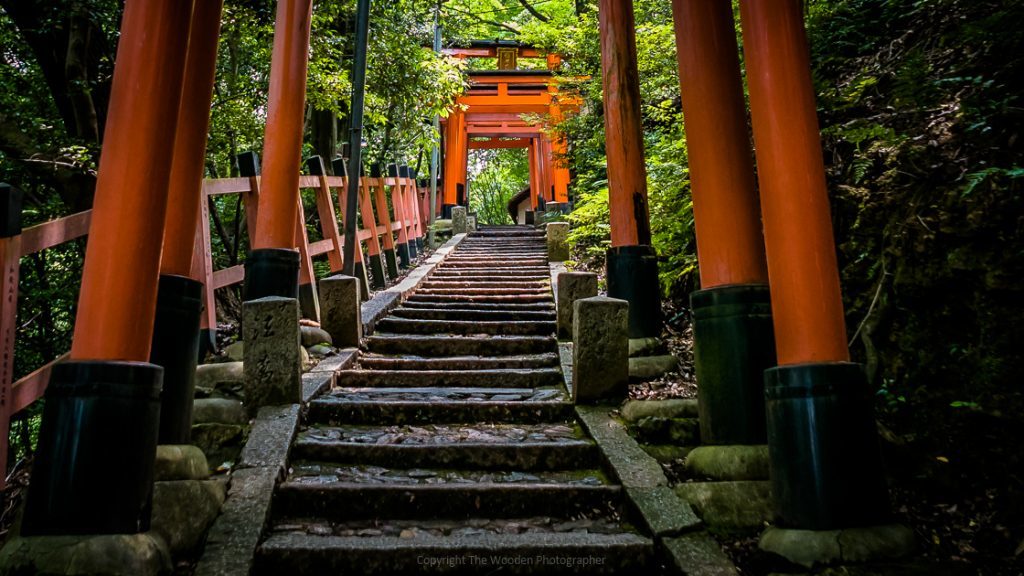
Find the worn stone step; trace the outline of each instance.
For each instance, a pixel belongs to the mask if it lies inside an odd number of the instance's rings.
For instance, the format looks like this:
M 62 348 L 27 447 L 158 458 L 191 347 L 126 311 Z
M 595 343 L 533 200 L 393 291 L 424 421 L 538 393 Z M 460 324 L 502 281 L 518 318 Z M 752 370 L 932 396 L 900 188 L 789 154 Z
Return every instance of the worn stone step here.
M 446 261 L 437 267 L 437 272 L 443 272 L 455 270 L 466 272 L 485 271 L 495 274 L 502 274 L 506 271 L 512 270 L 517 271 L 528 271 L 537 274 L 544 274 L 545 270 L 550 271 L 547 262 L 536 260 L 512 261 L 503 259 L 490 261 L 478 260 L 458 260 Z
M 420 285 L 423 288 L 538 288 L 551 286 L 551 282 L 546 279 L 538 280 L 521 280 L 515 279 L 493 280 L 478 280 L 474 278 L 465 279 L 455 278 L 430 278 Z
M 544 267 L 548 265 L 547 260 L 543 258 L 532 258 L 518 257 L 501 254 L 501 255 L 488 258 L 475 256 L 463 256 L 455 255 L 451 256 L 445 260 L 442 266 L 446 268 L 455 267 L 465 268 L 486 267 L 498 268 L 515 267 Z
M 359 574 L 368 575 L 425 574 L 474 575 L 487 574 L 518 574 L 541 575 L 568 574 L 640 574 L 653 564 L 653 543 L 648 539 L 631 533 L 617 534 L 507 534 L 458 537 L 427 537 L 417 538 L 324 536 L 292 533 L 271 535 L 258 550 L 256 574 L 260 576 L 283 574 Z
M 466 422 L 519 423 L 537 423 L 563 420 L 574 416 L 573 408 L 563 388 L 531 389 L 429 388 L 338 388 L 310 403 L 308 413 L 309 422 L 328 424 L 433 424 Z
M 313 483 L 286 481 L 279 486 L 274 499 L 274 515 L 279 518 L 308 516 L 331 519 L 410 518 L 467 518 L 471 517 L 504 518 L 523 516 L 542 510 L 550 514 L 565 517 L 595 510 L 605 510 L 617 506 L 621 493 L 621 486 L 600 485 L 509 483 L 482 482 L 478 483 L 410 484 L 400 483 L 370 484 L 355 482 L 335 482 Z
M 498 278 L 511 278 L 550 279 L 550 268 L 523 267 L 497 271 L 487 268 L 442 267 L 442 266 L 435 269 L 430 278 L 456 277 L 467 276 Z
M 406 301 L 423 302 L 439 302 L 443 303 L 464 302 L 491 303 L 524 303 L 549 302 L 553 299 L 551 293 L 541 294 L 503 295 L 490 295 L 437 294 L 421 293 L 417 292 L 412 294 Z
M 424 286 L 417 290 L 415 294 L 481 296 L 494 295 L 546 295 L 550 296 L 552 293 L 550 286 L 506 287 L 497 288 L 472 286 L 473 287 L 458 287 L 452 288 L 448 287 Z
M 486 338 L 466 336 L 402 335 L 374 335 L 366 339 L 367 349 L 371 352 L 385 354 L 413 354 L 428 357 L 459 356 L 471 355 L 490 356 L 549 353 L 557 349 L 557 341 L 552 336 L 491 336 Z
M 471 469 L 463 470 L 412 468 L 391 468 L 358 464 L 339 464 L 303 460 L 290 462 L 288 482 L 297 485 L 320 485 L 338 483 L 348 483 L 368 485 L 463 485 L 467 484 L 524 485 L 604 486 L 612 484 L 604 473 L 597 469 L 582 469 L 526 472 L 511 470 L 481 470 Z
M 534 229 L 529 229 L 509 231 L 496 231 L 483 229 L 475 231 L 466 241 L 482 241 L 494 238 L 498 239 L 519 237 L 520 238 L 534 238 L 543 239 L 546 235 L 545 231 Z
M 531 388 L 547 386 L 556 386 L 564 382 L 559 368 L 523 369 L 505 369 L 463 370 L 351 370 L 339 372 L 336 382 L 339 386 L 354 387 L 459 387 L 512 388 Z
M 460 308 L 433 309 L 429 308 L 410 308 L 403 306 L 392 311 L 392 318 L 404 318 L 425 320 L 504 321 L 556 321 L 556 311 L 540 310 L 476 310 Z
M 496 311 L 510 312 L 515 311 L 535 311 L 546 312 L 555 311 L 555 306 L 553 302 L 520 303 L 489 303 L 467 302 L 419 302 L 406 300 L 401 306 L 405 309 L 453 310 Z
M 458 537 L 506 534 L 553 534 L 564 533 L 617 534 L 632 531 L 614 514 L 585 513 L 575 518 L 567 518 L 550 515 L 542 516 L 538 515 L 507 518 L 486 518 L 478 517 L 463 519 L 449 518 L 427 519 L 410 519 L 406 518 L 359 520 L 308 518 L 294 517 L 276 521 L 271 528 L 272 533 L 302 533 L 325 536 L 394 537 L 408 539 L 420 537 Z
M 595 443 L 577 435 L 565 437 L 546 434 L 546 430 L 558 430 L 562 424 L 477 424 L 425 424 L 421 426 L 368 426 L 318 427 L 302 430 L 294 443 L 291 458 L 296 459 L 408 468 L 472 468 L 496 470 L 558 470 L 574 468 L 593 468 L 599 461 Z
M 445 283 L 454 282 L 471 284 L 484 283 L 500 283 L 512 281 L 518 283 L 546 283 L 550 286 L 550 275 L 546 273 L 529 276 L 521 276 L 504 274 L 495 274 L 484 273 L 480 274 L 432 275 L 427 281 Z
M 387 370 L 454 370 L 519 369 L 554 367 L 559 365 L 559 358 L 556 353 L 510 356 L 483 357 L 479 356 L 466 356 L 439 358 L 425 358 L 417 356 L 385 356 L 363 355 L 360 359 L 360 366 L 364 369 Z
M 523 254 L 536 254 L 538 259 L 546 259 L 546 247 L 545 243 L 526 243 L 514 245 L 508 245 L 504 242 L 499 242 L 486 245 L 473 245 L 465 247 L 460 247 L 451 254 L 450 257 L 477 257 L 483 259 L 498 259 L 502 257 L 522 257 Z
M 550 335 L 555 333 L 556 325 L 554 321 L 478 321 L 456 320 L 426 320 L 395 317 L 388 317 L 378 322 L 377 331 L 381 333 L 426 334 L 457 334 L 464 335 L 479 334 L 502 335 Z

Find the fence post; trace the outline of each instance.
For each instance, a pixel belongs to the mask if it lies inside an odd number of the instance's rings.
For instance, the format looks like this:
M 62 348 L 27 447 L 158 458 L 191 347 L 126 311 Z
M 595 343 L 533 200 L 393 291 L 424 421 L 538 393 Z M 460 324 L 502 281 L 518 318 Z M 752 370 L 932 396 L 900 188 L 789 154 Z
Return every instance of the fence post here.
M 394 216 L 394 220 L 400 224 L 398 237 L 397 252 L 399 263 L 401 268 L 408 268 L 411 264 L 408 242 L 408 235 L 407 231 L 408 221 L 405 214 L 405 209 L 401 181 L 399 174 L 397 165 L 392 164 L 387 167 L 389 179 L 392 181 L 391 190 L 391 200 Z
M 328 254 L 331 272 L 337 272 L 342 269 L 342 243 L 338 227 L 337 217 L 334 211 L 330 190 L 327 180 L 325 165 L 323 159 L 319 156 L 313 156 L 306 160 L 307 168 L 311 175 L 318 176 L 319 184 L 316 195 L 316 203 L 323 237 L 331 240 L 334 247 Z
M 385 232 L 383 238 L 384 255 L 388 274 L 392 279 L 397 278 L 399 274 L 393 232 L 392 220 L 389 211 L 384 189 L 385 184 L 383 178 L 365 180 L 368 188 L 372 187 L 374 191 L 376 209 L 378 216 L 381 220 L 385 228 Z
M 360 293 L 362 300 L 368 300 L 370 296 L 369 284 L 365 267 L 363 261 L 363 254 L 358 232 L 358 221 L 354 238 L 355 245 L 353 250 L 354 260 L 353 272 L 354 276 L 358 279 L 361 287 Z M 338 194 L 339 210 L 341 212 L 342 226 L 346 225 L 345 218 L 345 214 L 349 189 L 348 180 L 349 177 L 345 159 L 336 159 L 332 164 L 336 173 L 343 175 L 345 185 L 340 189 Z M 363 179 L 360 177 L 360 186 L 363 186 Z
M 12 386 L 14 379 L 13 375 L 20 266 L 21 246 L 21 220 L 23 193 L 17 188 L 5 183 L 0 183 L 0 271 L 0 489 L 4 488 L 6 484 L 9 431 L 13 394 Z
M 382 289 L 386 286 L 380 242 L 378 237 L 379 233 L 374 215 L 368 186 L 365 179 L 361 179 L 359 189 L 358 210 L 364 228 L 372 233 L 367 240 L 367 253 L 372 275 L 372 286 L 377 289 Z M 343 159 L 339 158 L 334 161 L 335 174 L 345 174 L 348 169 Z
M 301 189 L 297 189 L 297 214 L 295 236 L 295 243 L 298 248 L 300 258 L 299 269 L 299 299 L 302 317 L 319 322 L 319 303 L 317 294 L 315 273 L 313 267 L 312 259 L 309 253 L 308 236 L 305 224 L 304 208 L 302 202 Z

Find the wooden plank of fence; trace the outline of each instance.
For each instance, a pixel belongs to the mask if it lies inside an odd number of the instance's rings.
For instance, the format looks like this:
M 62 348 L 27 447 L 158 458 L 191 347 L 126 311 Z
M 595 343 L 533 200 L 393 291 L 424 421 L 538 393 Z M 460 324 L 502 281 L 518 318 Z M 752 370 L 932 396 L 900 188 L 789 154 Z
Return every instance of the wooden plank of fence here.
M 237 193 L 244 193 L 252 191 L 254 186 L 253 177 L 239 177 L 235 178 L 213 179 L 204 179 L 203 190 L 206 196 L 210 196 Z
M 53 366 L 69 357 L 70 353 L 66 353 L 29 374 L 23 377 L 13 384 L 13 392 L 11 402 L 12 409 L 11 414 L 15 414 L 28 407 L 37 400 L 42 397 L 49 382 Z
M 410 178 L 405 178 L 405 193 L 407 209 L 407 214 L 410 218 L 412 222 L 412 235 L 413 239 L 418 238 L 422 235 L 419 218 L 419 214 L 416 189 L 416 184 L 414 180 Z
M 400 244 L 408 244 L 409 239 L 407 230 L 408 224 L 408 220 L 405 214 L 405 205 L 402 187 L 398 182 L 398 178 L 388 179 L 392 198 L 392 205 L 394 212 L 395 220 L 401 223 L 398 240 Z
M 308 250 L 308 236 L 305 224 L 304 208 L 300 194 L 297 200 L 297 217 L 294 241 L 298 248 L 300 255 L 300 266 L 299 281 L 300 285 L 305 285 L 313 283 L 315 278 L 315 274 L 312 262 L 312 258 Z
M 213 267 L 209 207 L 207 188 L 204 182 L 199 212 L 199 225 L 197 229 L 197 254 L 202 260 L 193 263 L 194 269 L 197 264 L 201 267 L 201 280 L 204 285 L 203 293 L 204 311 L 201 317 L 201 330 L 215 330 L 217 326 L 216 319 L 216 312 L 215 293 L 216 285 Z
M 330 188 L 326 175 L 315 176 L 318 183 L 316 195 L 316 203 L 323 237 L 331 243 L 331 251 L 327 252 L 331 271 L 336 273 L 342 269 L 342 242 L 339 232 L 337 218 L 333 206 Z M 309 250 L 312 254 L 312 246 Z
M 244 265 L 240 264 L 227 268 L 213 271 L 212 275 L 212 279 L 210 283 L 210 293 L 214 290 L 233 285 L 243 281 L 245 273 Z
M 362 218 L 363 229 L 371 232 L 367 238 L 369 256 L 381 256 L 381 246 L 377 231 L 377 220 L 374 214 L 372 200 L 367 179 L 361 179 L 360 186 L 360 196 L 359 200 L 360 208 L 360 214 Z
M 316 242 L 310 243 L 308 248 L 310 256 L 315 257 L 324 254 L 331 254 L 335 249 L 333 242 L 327 238 Z
M 91 210 L 87 210 L 72 215 L 36 225 L 23 230 L 21 234 L 21 245 L 19 257 L 22 257 L 51 248 L 73 239 L 87 235 L 91 218 Z
M 381 178 L 371 178 L 366 180 L 366 185 L 373 189 L 375 200 L 378 219 L 385 227 L 385 233 L 383 237 L 384 245 L 384 249 L 393 252 L 395 251 L 393 232 L 394 228 L 392 219 L 389 212 L 383 181 Z

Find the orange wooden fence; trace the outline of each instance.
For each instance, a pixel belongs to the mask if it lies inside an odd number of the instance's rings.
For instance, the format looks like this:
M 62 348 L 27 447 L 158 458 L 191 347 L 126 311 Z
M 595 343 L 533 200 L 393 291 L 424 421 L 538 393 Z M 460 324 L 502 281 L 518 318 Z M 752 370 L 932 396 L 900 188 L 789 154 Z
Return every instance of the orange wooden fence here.
M 65 358 L 66 353 L 18 380 L 13 378 L 20 266 L 21 258 L 87 236 L 92 212 L 88 210 L 70 216 L 32 226 L 13 236 L 0 238 L 0 374 L 0 473 L 0 489 L 5 485 L 10 419 L 43 396 L 53 365 Z M 356 262 L 362 261 L 362 243 L 367 243 L 369 253 L 375 255 L 393 248 L 395 242 L 406 242 L 425 235 L 424 189 L 418 189 L 414 179 L 401 177 L 374 178 L 364 177 L 360 181 L 359 218 L 357 233 Z M 214 269 L 211 247 L 209 204 L 208 198 L 220 195 L 243 194 L 248 231 L 254 230 L 256 201 L 260 191 L 260 176 L 205 180 L 202 189 L 200 224 L 197 228 L 192 276 L 205 284 L 205 307 L 202 318 L 202 329 L 216 328 L 215 290 L 237 284 L 244 280 L 244 266 L 240 264 L 224 269 Z M 345 204 L 347 185 L 345 176 L 300 176 L 299 189 L 314 189 L 322 239 L 309 244 L 302 210 L 296 226 L 296 243 L 302 259 L 300 282 L 308 283 L 313 276 L 312 258 L 326 254 L 332 272 L 341 271 L 344 241 L 338 215 Z M 333 201 L 332 189 L 337 190 L 338 204 Z

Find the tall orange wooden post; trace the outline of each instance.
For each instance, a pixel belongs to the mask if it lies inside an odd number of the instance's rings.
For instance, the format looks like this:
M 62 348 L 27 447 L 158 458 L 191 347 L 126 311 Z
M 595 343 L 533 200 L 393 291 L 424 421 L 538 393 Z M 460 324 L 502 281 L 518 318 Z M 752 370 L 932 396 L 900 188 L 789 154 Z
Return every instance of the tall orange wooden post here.
M 629 301 L 629 334 L 631 338 L 656 337 L 660 334 L 661 324 L 660 296 L 656 254 L 651 242 L 635 39 L 633 3 L 616 0 L 600 0 L 599 19 L 604 100 L 611 236 L 611 246 L 607 254 L 607 272 L 608 296 Z
M 552 177 L 554 189 L 551 201 L 563 204 L 563 210 L 568 210 L 568 187 L 570 179 L 569 171 L 564 159 L 568 149 L 565 137 L 560 135 L 551 141 L 552 163 L 553 176 Z M 564 119 L 559 100 L 557 84 L 553 81 L 549 85 L 548 90 L 551 101 L 549 112 L 554 125 L 560 124 Z M 561 57 L 555 54 L 549 54 L 546 58 L 548 69 L 555 73 L 561 64 Z
M 538 209 L 544 210 L 544 205 L 553 200 L 552 195 L 553 186 L 551 148 L 551 144 L 547 136 L 542 134 L 537 140 L 538 157 L 539 159 L 540 187 L 538 195 Z
M 702 289 L 690 295 L 694 321 L 695 355 L 702 442 L 710 444 L 764 444 L 766 436 L 763 372 L 775 364 L 767 270 L 758 201 L 731 3 L 700 0 L 673 0 L 673 4 L 681 94 L 684 115 Z
M 449 116 L 446 123 L 445 142 L 446 146 L 444 164 L 442 218 L 451 218 L 451 208 L 462 203 L 465 186 L 465 178 L 467 155 L 468 151 L 467 146 L 466 122 L 465 113 L 460 109 L 455 109 Z
M 299 253 L 296 249 L 296 224 L 298 216 L 298 192 L 303 134 L 303 124 L 312 10 L 312 0 L 279 0 L 277 7 L 264 146 L 263 171 L 252 249 L 245 262 L 245 300 L 251 300 L 269 296 L 299 298 Z
M 538 192 L 541 188 L 537 147 L 538 138 L 531 138 L 527 148 L 530 194 L 529 209 L 526 211 L 525 224 L 533 224 L 537 205 Z
M 456 172 L 457 178 L 456 184 L 457 192 L 456 194 L 457 204 L 468 208 L 468 191 L 467 187 L 468 181 L 469 137 L 467 130 L 467 119 L 465 114 L 460 115 L 460 127 L 458 147 L 459 155 L 457 162 Z
M 203 299 L 203 282 L 191 277 L 196 231 L 203 213 L 200 208 L 211 103 L 213 94 L 222 6 L 222 0 L 196 1 L 193 13 L 184 81 L 173 150 L 157 304 L 150 361 L 164 368 L 164 382 L 161 404 L 159 440 L 160 444 L 185 444 L 190 443 L 195 372 L 200 346 L 200 317 Z
M 168 134 L 175 134 L 181 98 L 192 3 L 178 0 L 127 0 L 123 15 L 81 289 L 70 361 L 54 366 L 48 390 L 22 530 L 23 535 L 133 533 L 148 530 L 163 369 L 149 362 L 156 306 L 161 248 L 171 167 L 164 145 Z
M 775 335 L 779 366 L 765 372 L 769 449 L 771 457 L 773 492 L 781 525 L 809 529 L 828 529 L 884 522 L 888 508 L 866 378 L 860 365 L 849 362 L 843 309 L 807 43 L 800 0 L 740 0 L 754 139 L 756 146 Z

